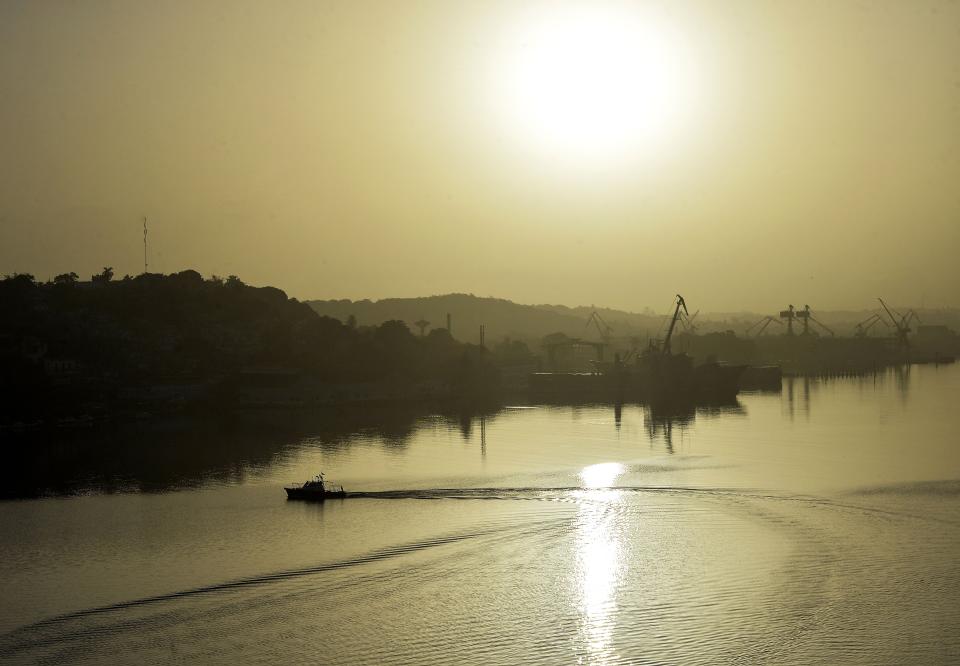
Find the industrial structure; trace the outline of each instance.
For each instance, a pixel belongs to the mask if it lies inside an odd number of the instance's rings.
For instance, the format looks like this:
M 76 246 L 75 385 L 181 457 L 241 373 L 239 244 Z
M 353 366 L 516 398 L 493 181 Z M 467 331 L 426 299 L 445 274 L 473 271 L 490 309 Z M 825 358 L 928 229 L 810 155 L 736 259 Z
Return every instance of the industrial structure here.
M 781 326 L 784 324 L 776 318 L 771 316 L 767 316 L 762 319 L 749 326 L 745 331 L 745 336 L 750 337 L 751 333 L 756 329 L 755 337 L 760 337 L 771 323 L 775 323 Z
M 585 330 L 589 328 L 591 324 L 594 324 L 599 334 L 602 341 L 609 343 L 614 330 L 602 317 L 595 309 L 589 316 L 585 325 Z
M 895 342 L 898 349 L 905 350 L 909 348 L 909 340 L 908 335 L 911 331 L 910 324 L 913 319 L 916 319 L 919 324 L 920 320 L 918 315 L 911 309 L 904 315 L 890 308 L 879 296 L 878 300 L 890 319 L 891 323 L 895 330 Z
M 804 309 L 795 312 L 795 316 L 802 321 L 803 327 L 801 335 L 812 335 L 809 325 L 811 321 L 832 336 L 835 335 L 834 331 L 818 320 L 813 315 L 810 309 L 809 305 L 804 305 Z
M 881 323 L 889 329 L 889 326 L 880 314 L 874 313 L 869 317 L 860 322 L 855 325 L 854 336 L 860 338 L 867 337 L 870 331 L 877 323 Z

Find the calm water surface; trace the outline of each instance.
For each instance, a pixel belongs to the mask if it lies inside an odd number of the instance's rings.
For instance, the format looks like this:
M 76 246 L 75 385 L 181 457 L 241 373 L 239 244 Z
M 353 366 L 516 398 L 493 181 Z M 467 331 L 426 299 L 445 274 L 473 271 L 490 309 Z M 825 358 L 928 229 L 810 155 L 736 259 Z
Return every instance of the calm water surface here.
M 257 416 L 233 423 L 175 424 L 99 435 L 96 441 L 73 440 L 14 455 L 3 480 L 18 498 L 0 501 L 0 660 L 12 662 L 268 662 L 517 664 L 698 663 L 960 663 L 960 367 L 914 367 L 869 377 L 785 382 L 781 394 L 742 395 L 736 406 L 662 413 L 643 406 L 511 407 L 490 414 L 449 416 L 390 413 Z M 357 495 L 322 505 L 286 502 L 281 486 L 323 470 Z

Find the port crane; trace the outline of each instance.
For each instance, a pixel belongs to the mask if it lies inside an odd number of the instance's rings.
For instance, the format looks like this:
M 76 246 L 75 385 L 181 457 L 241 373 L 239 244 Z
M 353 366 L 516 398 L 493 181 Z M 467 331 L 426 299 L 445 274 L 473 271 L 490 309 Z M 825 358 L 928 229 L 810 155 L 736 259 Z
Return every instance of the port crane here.
M 752 331 L 759 326 L 756 332 L 756 337 L 760 337 L 771 322 L 780 325 L 784 324 L 776 318 L 771 316 L 767 316 L 756 322 L 747 328 L 744 334 L 749 337 Z
M 801 319 L 803 323 L 802 335 L 810 335 L 811 331 L 809 327 L 809 322 L 812 321 L 832 336 L 835 336 L 834 331 L 818 320 L 813 315 L 810 309 L 809 305 L 804 305 L 804 310 L 796 311 L 795 314 L 796 318 Z
M 911 309 L 904 316 L 886 305 L 882 298 L 878 298 L 878 300 L 886 312 L 892 323 L 896 331 L 896 342 L 898 347 L 905 349 L 909 347 L 908 335 L 911 331 L 910 324 L 913 319 L 920 321 L 919 316 Z
M 883 323 L 888 328 L 890 327 L 879 313 L 874 313 L 871 316 L 856 324 L 854 332 L 855 337 L 862 338 L 867 337 L 870 329 L 878 323 Z
M 608 324 L 595 309 L 588 318 L 585 326 L 585 330 L 590 327 L 591 323 L 595 325 L 601 338 L 605 342 L 609 342 L 613 332 L 613 328 Z
M 682 296 L 678 294 L 674 312 L 665 338 L 662 346 L 662 350 L 665 355 L 671 354 L 671 339 L 677 323 L 681 317 L 681 307 L 684 314 L 690 316 L 684 300 Z
M 639 348 L 640 340 L 639 336 L 630 336 L 631 348 L 622 355 L 619 362 L 624 365 L 636 359 L 639 353 Z
M 687 332 L 692 335 L 695 335 L 698 327 L 694 322 L 699 314 L 701 310 L 697 310 L 693 315 L 683 317 L 682 322 L 686 331 Z
M 786 327 L 787 325 L 786 335 L 790 336 L 794 336 L 793 323 L 797 316 L 794 306 L 790 304 L 787 310 L 780 311 L 779 316 L 782 319 L 786 319 Z

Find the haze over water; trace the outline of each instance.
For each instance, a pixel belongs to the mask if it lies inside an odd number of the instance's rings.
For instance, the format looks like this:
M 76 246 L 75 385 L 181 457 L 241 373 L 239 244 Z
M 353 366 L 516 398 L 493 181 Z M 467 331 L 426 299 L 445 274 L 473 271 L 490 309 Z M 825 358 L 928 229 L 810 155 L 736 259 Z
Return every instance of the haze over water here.
M 213 663 L 304 661 L 355 663 L 940 663 L 960 660 L 960 513 L 960 454 L 955 446 L 960 367 L 915 366 L 860 378 L 786 380 L 781 394 L 742 394 L 736 406 L 666 414 L 638 405 L 509 407 L 485 416 L 370 417 L 342 427 L 285 413 L 225 428 L 190 424 L 147 432 L 119 431 L 94 443 L 112 459 L 81 467 L 60 463 L 88 444 L 74 440 L 47 451 L 40 463 L 23 454 L 20 493 L 48 496 L 0 502 L 0 641 L 0 658 L 15 663 L 186 660 Z M 281 487 L 322 470 L 347 488 L 350 498 L 319 505 L 287 502 Z M 199 437 L 207 444 L 203 462 L 184 463 Z

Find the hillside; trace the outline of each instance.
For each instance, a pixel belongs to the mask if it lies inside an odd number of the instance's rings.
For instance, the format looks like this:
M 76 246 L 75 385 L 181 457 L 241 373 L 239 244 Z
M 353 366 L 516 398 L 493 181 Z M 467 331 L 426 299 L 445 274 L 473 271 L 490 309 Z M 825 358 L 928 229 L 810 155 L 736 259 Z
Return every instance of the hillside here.
M 393 298 L 378 300 L 318 300 L 306 301 L 317 313 L 345 322 L 353 315 L 358 325 L 378 325 L 384 321 L 395 319 L 403 321 L 416 333 L 415 322 L 422 319 L 431 323 L 425 329 L 445 328 L 447 313 L 452 317 L 452 335 L 458 340 L 477 343 L 481 323 L 486 327 L 486 339 L 489 344 L 505 337 L 522 340 L 534 346 L 547 334 L 560 332 L 572 337 L 599 339 L 597 328 L 586 324 L 594 310 L 613 328 L 613 337 L 621 339 L 655 337 L 662 335 L 668 317 L 666 309 L 657 314 L 648 308 L 641 313 L 589 306 L 539 305 L 526 305 L 499 298 L 479 297 L 469 294 L 448 294 L 435 296 L 412 298 Z M 745 329 L 768 314 L 776 317 L 777 313 L 731 312 L 727 313 L 701 312 L 694 320 L 699 333 L 734 331 L 739 336 L 744 335 Z M 816 317 L 839 335 L 851 335 L 857 322 L 862 321 L 879 309 L 873 308 L 859 311 L 814 311 Z M 947 325 L 956 330 L 960 327 L 960 309 L 916 309 L 922 323 Z M 775 325 L 768 328 L 768 333 L 782 332 L 782 327 Z M 697 312 L 697 305 L 690 302 L 691 316 Z M 906 312 L 910 306 L 896 306 L 900 312 Z M 878 325 L 874 333 L 879 335 L 882 329 Z
M 236 277 L 203 279 L 199 272 L 189 270 L 170 275 L 146 274 L 115 281 L 110 268 L 85 283 L 74 273 L 60 275 L 46 283 L 37 283 L 30 274 L 17 274 L 0 279 L 0 292 L 7 314 L 0 322 L 0 418 L 47 417 L 56 413 L 75 414 L 113 405 L 136 388 L 141 402 L 171 384 L 195 387 L 177 391 L 185 401 L 188 393 L 210 393 L 214 387 L 231 390 L 240 383 L 309 383 L 314 387 L 387 384 L 406 387 L 432 386 L 449 394 L 466 392 L 493 382 L 492 355 L 476 346 L 457 343 L 441 330 L 420 339 L 399 321 L 385 321 L 374 327 L 356 328 L 322 315 L 276 288 L 247 286 Z
M 470 294 L 449 294 L 445 295 L 416 298 L 395 298 L 376 301 L 324 300 L 306 301 L 317 313 L 344 321 L 353 315 L 358 325 L 377 325 L 384 321 L 394 319 L 406 322 L 411 329 L 417 331 L 415 324 L 418 320 L 430 321 L 427 331 L 437 328 L 445 328 L 447 313 L 451 316 L 453 338 L 463 341 L 475 343 L 479 341 L 480 326 L 485 325 L 487 342 L 496 342 L 506 337 L 536 343 L 547 334 L 560 332 L 572 337 L 599 338 L 596 328 L 587 328 L 587 320 L 593 308 L 585 307 L 575 308 L 547 305 L 524 305 L 503 299 L 478 297 Z M 665 318 L 652 314 L 639 314 L 599 308 L 600 313 L 613 329 L 615 336 L 644 336 L 658 330 Z

